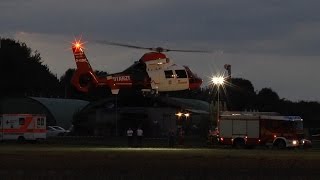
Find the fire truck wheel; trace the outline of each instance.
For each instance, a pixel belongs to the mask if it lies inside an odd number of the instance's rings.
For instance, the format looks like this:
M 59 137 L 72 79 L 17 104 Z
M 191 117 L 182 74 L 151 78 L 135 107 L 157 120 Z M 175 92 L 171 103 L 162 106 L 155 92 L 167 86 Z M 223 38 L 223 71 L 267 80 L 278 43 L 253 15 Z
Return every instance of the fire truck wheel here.
M 237 138 L 239 139 L 235 139 L 233 145 L 236 149 L 243 149 L 245 147 L 245 143 L 243 139 Z
M 19 136 L 17 140 L 19 142 L 17 143 L 21 143 L 25 142 L 25 138 L 23 136 Z
M 278 140 L 275 142 L 275 146 L 279 149 L 285 149 L 286 148 L 286 144 L 284 140 Z

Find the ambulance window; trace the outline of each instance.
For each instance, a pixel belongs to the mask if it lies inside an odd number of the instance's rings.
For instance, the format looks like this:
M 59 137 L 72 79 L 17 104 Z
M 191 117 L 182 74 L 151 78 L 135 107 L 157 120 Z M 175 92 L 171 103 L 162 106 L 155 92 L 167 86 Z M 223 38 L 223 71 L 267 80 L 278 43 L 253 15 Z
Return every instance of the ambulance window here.
M 174 76 L 173 75 L 173 71 L 169 70 L 170 71 L 164 71 L 165 73 L 165 77 L 168 78 L 173 78 Z
M 41 124 L 43 127 L 44 123 L 44 118 L 41 118 Z
M 19 118 L 19 125 L 24 125 L 25 123 L 25 119 L 23 118 Z
M 40 118 L 37 118 L 37 125 L 41 125 Z
M 177 74 L 177 78 L 187 78 L 187 75 L 185 70 L 175 70 L 176 74 Z

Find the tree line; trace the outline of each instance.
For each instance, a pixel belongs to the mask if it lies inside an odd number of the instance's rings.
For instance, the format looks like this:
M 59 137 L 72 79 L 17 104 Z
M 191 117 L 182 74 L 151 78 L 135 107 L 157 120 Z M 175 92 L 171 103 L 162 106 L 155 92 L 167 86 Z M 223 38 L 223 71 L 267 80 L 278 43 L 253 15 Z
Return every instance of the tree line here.
M 103 88 L 99 88 L 86 94 L 77 91 L 70 83 L 71 78 L 75 70 L 73 69 L 67 69 L 63 76 L 58 78 L 55 74 L 51 72 L 48 66 L 44 64 L 38 51 L 34 51 L 24 43 L 7 38 L 2 38 L 0 49 L 0 97 L 9 96 L 18 97 L 29 96 L 48 97 L 63 98 L 80 99 L 92 101 L 110 96 L 107 89 Z M 320 106 L 319 102 L 305 101 L 294 102 L 279 97 L 277 93 L 270 88 L 264 88 L 259 91 L 255 91 L 254 87 L 250 81 L 242 78 L 231 78 L 228 84 L 219 90 L 220 101 L 225 103 L 229 110 L 241 111 L 245 110 L 264 111 L 273 111 L 278 112 L 284 115 L 299 115 L 304 118 L 306 126 L 315 127 L 320 127 L 320 116 L 317 112 L 320 110 Z M 217 87 L 209 86 L 193 91 L 176 92 L 168 93 L 169 96 L 197 99 L 209 102 L 215 101 L 217 97 Z M 108 73 L 101 71 L 95 72 L 100 75 L 105 75 Z

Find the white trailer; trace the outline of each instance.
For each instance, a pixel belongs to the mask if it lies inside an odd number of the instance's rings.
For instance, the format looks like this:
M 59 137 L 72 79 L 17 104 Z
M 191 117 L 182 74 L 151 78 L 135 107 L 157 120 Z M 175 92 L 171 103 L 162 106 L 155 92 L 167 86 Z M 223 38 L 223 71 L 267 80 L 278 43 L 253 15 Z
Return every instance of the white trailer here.
M 302 121 L 301 117 L 297 116 L 290 116 L 268 115 L 262 115 L 262 113 L 245 113 L 234 113 L 221 115 L 218 123 L 219 135 L 219 139 L 221 144 L 225 144 L 232 145 L 239 148 L 239 147 L 261 145 L 265 145 L 274 146 L 279 148 L 294 147 L 299 147 L 299 141 L 303 135 L 303 130 Z
M 42 140 L 46 139 L 46 117 L 45 115 L 37 114 L 3 114 L 1 115 L 0 116 L 0 140 L 16 140 L 20 141 L 29 140 Z

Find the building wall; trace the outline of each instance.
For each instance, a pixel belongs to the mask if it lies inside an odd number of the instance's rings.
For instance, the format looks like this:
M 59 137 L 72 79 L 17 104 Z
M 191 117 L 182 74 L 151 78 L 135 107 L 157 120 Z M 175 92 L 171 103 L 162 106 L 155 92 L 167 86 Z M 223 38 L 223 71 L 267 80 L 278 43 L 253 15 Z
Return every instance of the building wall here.
M 185 119 L 178 119 L 176 115 L 177 111 L 177 108 L 171 107 L 121 107 L 116 113 L 115 109 L 111 110 L 112 109 L 99 108 L 94 111 L 87 111 L 86 118 L 87 116 L 86 122 L 78 123 L 82 127 L 78 129 L 88 129 L 88 131 L 83 131 L 84 135 L 111 136 L 113 136 L 117 134 L 121 136 L 125 136 L 127 128 L 131 128 L 134 130 L 140 127 L 144 130 L 145 136 L 152 137 L 161 137 L 166 136 L 170 130 L 177 131 L 179 126 L 184 128 L 187 130 L 186 133 L 191 135 L 193 134 L 200 135 L 199 132 L 201 128 L 207 127 L 206 123 L 209 119 L 209 114 L 199 114 L 193 113 L 189 118 Z M 206 133 L 208 130 L 201 130 Z M 87 132 L 91 132 L 91 134 L 86 134 Z

